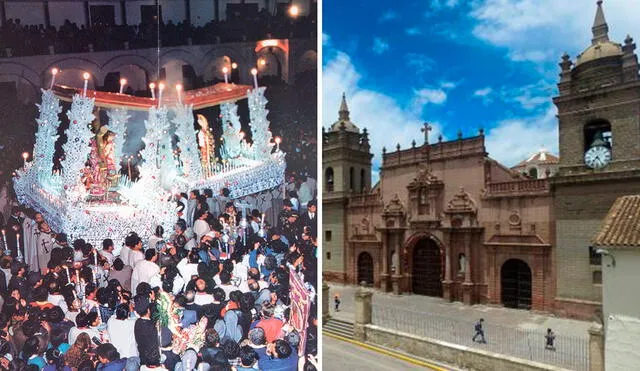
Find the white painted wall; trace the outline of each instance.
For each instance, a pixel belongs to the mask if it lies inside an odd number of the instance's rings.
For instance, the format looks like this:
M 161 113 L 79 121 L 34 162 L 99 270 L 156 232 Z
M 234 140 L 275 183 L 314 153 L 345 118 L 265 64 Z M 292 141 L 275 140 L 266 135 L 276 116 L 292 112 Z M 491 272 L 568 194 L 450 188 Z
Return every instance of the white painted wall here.
M 22 25 L 37 25 L 45 23 L 44 12 L 44 6 L 43 2 L 7 2 L 5 6 L 7 19 L 13 19 L 20 18 Z
M 637 370 L 640 364 L 640 349 L 637 344 L 640 344 L 640 319 L 621 315 L 615 315 L 608 319 L 608 326 L 605 335 L 605 370 L 616 370 L 620 371 L 625 370 Z M 638 295 L 629 295 L 629 290 L 627 297 Z
M 602 256 L 603 284 L 603 313 L 605 317 L 605 324 L 610 315 L 621 315 L 638 318 L 640 319 L 640 294 L 629 295 L 629 283 L 638 282 L 640 262 L 640 250 L 613 250 L 609 250 L 616 260 L 616 266 L 614 267 L 609 256 Z

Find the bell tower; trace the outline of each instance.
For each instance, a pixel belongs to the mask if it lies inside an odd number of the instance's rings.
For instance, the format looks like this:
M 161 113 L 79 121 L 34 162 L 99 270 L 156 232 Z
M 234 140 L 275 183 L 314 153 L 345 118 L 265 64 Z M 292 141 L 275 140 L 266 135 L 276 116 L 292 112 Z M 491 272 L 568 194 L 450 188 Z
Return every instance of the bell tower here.
M 332 280 L 342 281 L 346 280 L 346 268 L 345 251 L 347 234 L 345 230 L 346 208 L 350 195 L 369 192 L 371 188 L 371 161 L 372 157 L 367 130 L 360 130 L 351 120 L 345 94 L 343 93 L 337 121 L 333 123 L 328 131 L 323 128 L 323 175 L 322 179 L 323 183 L 322 193 L 323 203 L 323 274 Z
M 554 210 L 556 221 L 556 264 L 558 268 L 556 287 L 556 307 L 561 314 L 590 319 L 590 314 L 600 307 L 602 298 L 601 281 L 601 269 L 590 243 L 591 238 L 617 197 L 640 192 L 640 80 L 638 74 L 638 60 L 633 39 L 628 35 L 623 45 L 610 40 L 602 1 L 598 0 L 592 31 L 592 43 L 573 62 L 568 54 L 563 54 L 560 64 L 559 96 L 552 99 L 558 110 L 560 159 L 557 176 L 551 179 L 554 195 Z

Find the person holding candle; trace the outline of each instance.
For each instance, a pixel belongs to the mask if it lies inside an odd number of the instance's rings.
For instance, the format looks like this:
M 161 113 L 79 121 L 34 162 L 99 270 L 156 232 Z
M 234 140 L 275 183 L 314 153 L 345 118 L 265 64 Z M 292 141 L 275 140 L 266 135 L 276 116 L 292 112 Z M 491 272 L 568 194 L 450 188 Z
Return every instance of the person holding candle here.
M 12 255 L 15 259 L 18 255 L 17 250 L 18 243 L 17 238 L 18 235 L 24 235 L 23 230 L 23 225 L 24 219 L 20 217 L 21 209 L 17 206 L 13 206 L 11 210 L 11 214 L 7 222 L 6 235 L 7 244 Z M 23 241 L 19 244 L 24 247 Z

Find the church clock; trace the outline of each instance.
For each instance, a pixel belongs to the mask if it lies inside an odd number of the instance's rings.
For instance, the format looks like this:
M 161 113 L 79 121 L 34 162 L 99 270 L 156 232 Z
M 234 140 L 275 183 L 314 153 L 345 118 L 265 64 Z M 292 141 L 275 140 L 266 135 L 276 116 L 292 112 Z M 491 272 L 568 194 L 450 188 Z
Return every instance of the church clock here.
M 589 167 L 593 169 L 599 169 L 603 168 L 607 166 L 611 160 L 611 151 L 604 140 L 602 138 L 601 134 L 596 137 L 589 149 L 585 153 L 584 158 L 585 164 Z

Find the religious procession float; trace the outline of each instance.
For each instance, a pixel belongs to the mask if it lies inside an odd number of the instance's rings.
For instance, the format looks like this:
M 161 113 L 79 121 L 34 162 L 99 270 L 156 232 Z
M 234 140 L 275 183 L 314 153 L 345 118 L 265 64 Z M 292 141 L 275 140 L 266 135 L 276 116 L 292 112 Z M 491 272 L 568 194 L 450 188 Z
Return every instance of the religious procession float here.
M 24 166 L 15 172 L 14 187 L 19 202 L 41 212 L 53 229 L 67 233 L 71 239 L 81 237 L 97 246 L 106 238 L 122 240 L 131 231 L 136 231 L 142 236 L 151 236 L 156 225 L 161 225 L 169 232 L 176 217 L 176 203 L 172 196 L 179 192 L 209 189 L 216 195 L 224 187 L 231 191 L 230 198 L 236 200 L 276 188 L 284 182 L 285 156 L 279 149 L 279 139 L 271 136 L 266 108 L 265 87 L 258 87 L 254 69 L 254 86 L 221 83 L 195 90 L 183 91 L 181 84 L 169 90 L 162 84 L 150 84 L 151 98 L 122 94 L 123 78 L 119 94 L 87 90 L 88 73 L 84 74 L 84 89 L 55 85 L 55 68 L 50 88 L 42 91 L 35 144 L 31 162 L 25 157 Z M 222 125 L 221 146 L 216 157 L 213 133 L 204 115 L 196 115 L 200 129 L 196 131 L 194 111 L 219 105 Z M 70 124 L 65 132 L 67 139 L 62 147 L 61 170 L 52 171 L 62 109 L 61 101 L 71 102 L 67 115 Z M 237 101 L 248 98 L 251 138 L 250 144 L 242 131 Z M 135 129 L 143 134 L 141 141 L 145 144 L 134 154 L 124 153 L 125 143 L 133 139 L 127 135 Z M 264 210 L 265 206 L 258 206 L 254 203 L 245 206 Z M 107 124 L 100 119 L 106 112 Z

